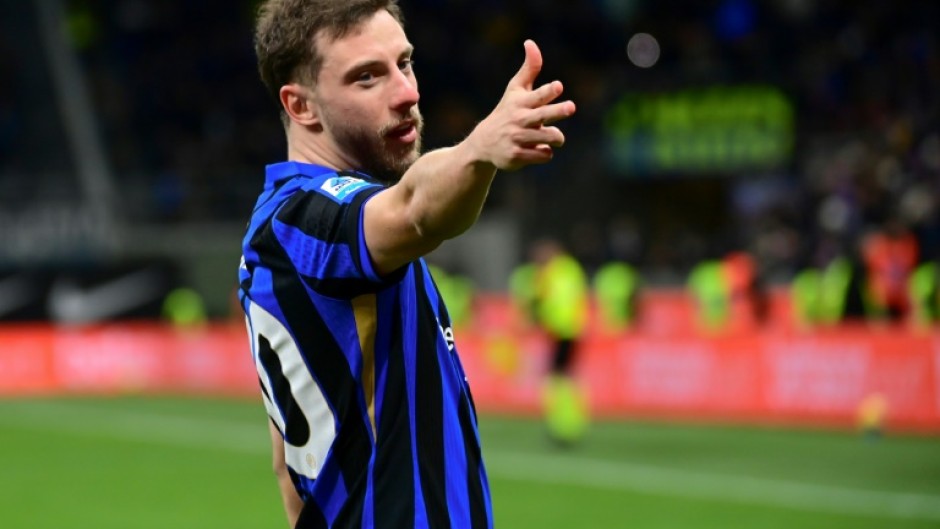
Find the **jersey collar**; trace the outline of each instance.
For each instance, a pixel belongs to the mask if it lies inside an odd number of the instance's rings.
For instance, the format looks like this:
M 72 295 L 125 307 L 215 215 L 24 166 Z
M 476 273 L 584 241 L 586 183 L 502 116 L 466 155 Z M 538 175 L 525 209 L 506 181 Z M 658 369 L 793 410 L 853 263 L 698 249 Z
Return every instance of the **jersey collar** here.
M 336 173 L 337 170 L 323 166 L 294 161 L 287 161 L 268 165 L 266 167 L 266 177 L 265 181 L 266 185 L 272 185 L 281 180 L 298 176 L 312 178 L 326 174 Z

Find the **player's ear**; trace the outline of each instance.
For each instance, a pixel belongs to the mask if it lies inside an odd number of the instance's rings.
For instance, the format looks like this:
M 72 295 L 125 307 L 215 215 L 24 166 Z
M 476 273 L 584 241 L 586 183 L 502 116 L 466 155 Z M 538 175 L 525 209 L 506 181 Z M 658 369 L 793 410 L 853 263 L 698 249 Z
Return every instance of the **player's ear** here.
M 318 108 L 315 103 L 313 92 L 309 88 L 296 83 L 291 83 L 281 87 L 279 93 L 280 101 L 284 109 L 290 120 L 305 126 L 314 126 L 320 123 Z

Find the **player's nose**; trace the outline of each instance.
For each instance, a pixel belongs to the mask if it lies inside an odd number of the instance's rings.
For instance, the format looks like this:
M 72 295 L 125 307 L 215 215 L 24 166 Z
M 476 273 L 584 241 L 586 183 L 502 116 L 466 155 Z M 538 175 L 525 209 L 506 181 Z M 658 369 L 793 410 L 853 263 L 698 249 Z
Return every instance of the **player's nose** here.
M 394 93 L 392 103 L 394 108 L 410 107 L 415 105 L 419 102 L 420 96 L 418 89 L 417 82 L 413 75 L 399 70 L 394 77 Z

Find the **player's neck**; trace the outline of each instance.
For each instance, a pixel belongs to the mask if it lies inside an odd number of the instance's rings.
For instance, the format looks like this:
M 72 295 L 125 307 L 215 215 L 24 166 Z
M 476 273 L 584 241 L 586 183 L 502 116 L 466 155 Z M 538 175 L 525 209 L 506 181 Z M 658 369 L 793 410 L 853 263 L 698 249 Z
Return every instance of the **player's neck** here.
M 314 164 L 338 170 L 347 170 L 353 168 L 351 161 L 346 159 L 338 149 L 333 148 L 325 134 L 312 134 L 308 131 L 299 131 L 292 128 L 287 134 L 288 152 L 288 160 Z

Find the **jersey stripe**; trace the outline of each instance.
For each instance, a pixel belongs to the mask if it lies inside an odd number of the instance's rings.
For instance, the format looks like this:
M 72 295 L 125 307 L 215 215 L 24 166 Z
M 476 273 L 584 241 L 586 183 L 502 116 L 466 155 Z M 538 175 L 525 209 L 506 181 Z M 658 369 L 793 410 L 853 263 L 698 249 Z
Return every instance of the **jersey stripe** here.
M 291 196 L 280 209 L 277 215 L 279 221 L 297 228 L 310 237 L 329 244 L 341 244 L 349 246 L 355 239 L 349 239 L 348 232 L 341 230 L 343 218 L 349 210 L 348 204 L 340 204 L 316 191 L 300 191 Z M 324 222 L 323 219 L 335 219 L 335 222 Z M 310 213 L 316 211 L 316 216 Z
M 361 381 L 364 395 L 363 396 L 368 415 L 373 437 L 375 439 L 376 426 L 375 413 L 375 355 L 376 305 L 375 295 L 364 295 L 352 299 L 353 308 L 362 357 Z
M 374 522 L 376 529 L 397 529 L 403 527 L 415 527 L 415 488 L 411 458 L 404 455 L 412 452 L 411 421 L 410 406 L 398 404 L 408 402 L 405 360 L 401 337 L 401 320 L 397 318 L 390 327 L 392 335 L 385 368 L 383 397 L 378 424 L 375 465 L 374 502 L 375 517 Z
M 295 523 L 295 528 L 312 529 L 329 529 L 330 527 L 324 515 L 319 509 L 315 508 L 316 505 L 312 502 L 308 502 L 301 511 L 300 515 L 296 524 Z
M 463 447 L 466 464 L 466 481 L 467 501 L 469 505 L 469 520 L 464 521 L 472 529 L 492 529 L 492 509 L 491 502 L 486 484 L 487 480 L 482 458 L 476 411 L 469 385 L 458 357 L 453 354 L 452 359 L 459 374 L 459 380 L 463 380 L 462 394 L 457 412 L 463 438 Z M 439 299 L 439 313 L 446 326 L 450 327 L 450 321 L 442 299 Z
M 474 434 L 476 421 L 471 415 L 472 411 L 469 406 L 461 406 L 458 412 L 464 438 L 465 457 L 466 457 L 468 470 L 466 478 L 470 507 L 470 515 L 469 528 L 474 529 L 492 529 L 492 524 L 488 521 L 487 516 L 492 520 L 492 510 L 490 498 L 484 487 L 486 477 L 478 441 Z
M 438 343 L 437 337 L 440 331 L 436 324 L 436 318 L 424 297 L 418 301 L 417 312 L 417 346 L 415 362 L 416 380 L 416 396 L 414 404 L 418 416 L 423 417 L 416 426 L 417 444 L 424 453 L 419 466 L 423 492 L 428 511 L 429 527 L 451 527 L 446 498 L 445 464 L 443 395 L 438 352 L 434 346 Z M 417 292 L 425 292 L 424 271 L 415 266 L 414 279 Z
M 306 234 L 298 228 L 276 220 L 273 224 L 273 229 L 281 244 L 292 257 L 294 266 L 299 273 L 310 278 L 336 278 L 343 279 L 354 278 L 358 276 L 353 264 L 351 252 L 348 246 L 326 242 Z

